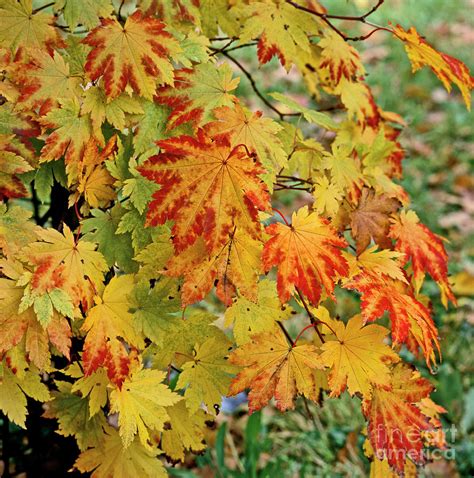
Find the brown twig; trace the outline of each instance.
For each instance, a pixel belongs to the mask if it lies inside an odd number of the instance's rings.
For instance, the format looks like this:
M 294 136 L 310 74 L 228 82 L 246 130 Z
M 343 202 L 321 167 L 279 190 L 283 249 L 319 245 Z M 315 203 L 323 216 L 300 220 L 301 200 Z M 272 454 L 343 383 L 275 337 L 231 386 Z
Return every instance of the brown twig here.
M 366 18 L 376 11 L 384 2 L 384 0 L 380 0 L 368 11 L 362 15 L 356 16 L 336 15 L 319 12 L 298 4 L 291 0 L 286 0 L 286 2 L 295 8 L 310 14 L 316 16 L 326 23 L 326 25 L 330 28 L 346 41 L 362 41 L 368 38 L 377 31 L 384 30 L 393 33 L 391 29 L 368 22 Z M 332 19 L 337 20 L 354 21 L 363 23 L 375 27 L 375 29 L 365 35 L 354 37 L 348 36 L 340 30 L 330 21 Z
M 276 321 L 280 328 L 283 332 L 287 340 L 291 346 L 292 348 L 294 345 L 294 343 L 291 337 L 286 329 L 282 323 L 283 322 L 276 320 L 278 321 Z
M 291 116 L 288 114 L 284 114 L 277 108 L 262 94 L 250 72 L 236 59 L 224 50 L 219 53 L 221 53 L 238 67 L 247 78 L 249 81 L 251 86 L 255 93 L 262 101 L 266 106 L 277 114 L 282 121 L 285 116 Z

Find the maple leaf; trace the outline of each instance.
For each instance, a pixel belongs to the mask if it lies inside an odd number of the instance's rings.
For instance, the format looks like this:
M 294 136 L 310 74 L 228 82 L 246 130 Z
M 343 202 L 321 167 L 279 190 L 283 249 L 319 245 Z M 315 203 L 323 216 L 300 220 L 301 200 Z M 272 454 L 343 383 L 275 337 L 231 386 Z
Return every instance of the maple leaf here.
M 332 84 L 337 85 L 343 77 L 349 80 L 357 76 L 362 76 L 366 73 L 361 61 L 359 54 L 355 48 L 353 47 L 334 31 L 328 29 L 324 34 L 324 36 L 319 42 L 317 46 L 321 48 L 319 68 L 323 70 L 327 68 Z
M 336 216 L 340 206 L 340 202 L 343 198 L 342 193 L 338 186 L 329 181 L 329 179 L 325 176 L 321 176 L 315 180 L 314 185 L 313 196 L 315 200 L 313 206 L 318 214 L 322 214 L 327 213 L 331 218 Z
M 295 101 L 282 94 L 277 92 L 274 92 L 269 95 L 281 103 L 295 111 L 301 113 L 305 119 L 309 122 L 317 125 L 329 130 L 338 130 L 339 126 L 331 117 L 326 114 L 307 107 L 301 105 Z
M 72 32 L 80 24 L 89 29 L 96 27 L 99 23 L 99 18 L 109 18 L 113 11 L 113 7 L 110 2 L 110 0 L 56 0 L 54 7 L 55 11 L 61 11 L 67 24 Z
M 49 344 L 54 345 L 66 358 L 70 358 L 69 351 L 71 344 L 71 331 L 68 321 L 55 312 L 46 327 L 41 326 L 32 307 L 20 312 L 19 310 L 24 291 L 23 287 L 17 286 L 15 280 L 0 278 L 0 324 L 4 332 L 0 338 L 0 354 L 3 354 L 17 346 L 26 354 L 29 360 L 41 370 L 49 370 L 50 362 L 50 355 Z M 1 271 L 5 274 L 5 270 Z
M 147 369 L 142 369 L 134 372 L 125 380 L 121 389 L 115 389 L 110 393 L 111 413 L 119 413 L 119 432 L 125 449 L 134 442 L 134 436 L 138 433 L 140 441 L 145 448 L 152 449 L 148 442 L 150 439 L 149 430 L 161 431 L 164 424 L 169 418 L 165 407 L 173 405 L 183 398 L 175 393 L 166 385 L 162 383 L 166 376 L 165 372 Z
M 405 48 L 412 65 L 413 72 L 415 72 L 424 66 L 429 66 L 436 75 L 442 82 L 448 92 L 450 92 L 453 83 L 459 87 L 467 107 L 470 110 L 471 101 L 470 96 L 470 91 L 474 85 L 474 79 L 471 75 L 467 66 L 459 60 L 436 50 L 420 36 L 414 27 L 406 31 L 400 25 L 396 25 L 393 29 L 394 35 L 404 42 Z
M 26 111 L 37 109 L 41 116 L 49 112 L 53 107 L 58 105 L 58 100 L 72 100 L 75 98 L 79 98 L 82 91 L 80 87 L 81 81 L 80 76 L 71 74 L 69 65 L 61 55 L 56 51 L 51 55 L 43 51 L 36 51 L 33 58 L 29 61 L 27 65 L 20 69 L 17 75 L 21 85 L 19 101 L 19 107 Z
M 78 395 L 72 393 L 72 384 L 64 381 L 55 380 L 55 384 L 59 391 L 52 391 L 52 400 L 45 405 L 46 411 L 42 416 L 46 418 L 57 418 L 59 427 L 57 433 L 63 436 L 74 436 L 81 451 L 90 447 L 94 447 L 99 445 L 101 441 L 106 420 L 103 414 L 96 414 L 91 418 L 89 411 L 88 400 L 82 398 Z
M 99 86 L 92 86 L 83 93 L 83 103 L 81 109 L 82 113 L 90 115 L 94 134 L 102 143 L 104 142 L 102 130 L 101 128 L 105 121 L 109 123 L 117 129 L 123 131 L 126 126 L 126 114 L 140 114 L 144 112 L 142 105 L 138 99 L 127 94 L 123 93 L 116 97 L 108 101 L 104 90 Z
M 354 277 L 359 273 L 364 271 L 371 271 L 378 275 L 379 277 L 384 275 L 402 282 L 408 284 L 405 271 L 402 269 L 403 265 L 403 260 L 404 254 L 399 252 L 386 249 L 378 250 L 376 245 L 367 249 L 355 258 L 347 254 L 346 257 L 351 267 L 349 277 Z
M 138 330 L 142 331 L 144 335 L 156 344 L 161 345 L 167 340 L 170 322 L 175 314 L 180 311 L 179 290 L 178 285 L 171 279 L 164 278 L 156 282 L 152 289 L 147 282 L 143 281 L 136 285 L 131 298 L 131 306 L 130 310 L 133 314 L 134 323 Z
M 278 56 L 282 65 L 289 71 L 294 60 L 300 50 L 310 52 L 310 42 L 307 34 L 316 31 L 320 21 L 306 12 L 296 9 L 283 0 L 260 0 L 252 2 L 247 6 L 243 7 L 241 14 L 245 19 L 244 25 L 240 32 L 239 39 L 240 44 L 247 43 L 255 38 L 260 38 L 257 47 L 258 60 L 263 64 L 269 62 L 274 55 Z
M 232 78 L 232 71 L 227 63 L 216 67 L 208 63 L 203 63 L 192 69 L 183 69 L 175 71 L 175 83 L 173 87 L 163 87 L 159 89 L 155 98 L 157 102 L 171 108 L 168 118 L 166 129 L 171 130 L 184 123 L 190 122 L 195 128 L 207 122 L 212 118 L 211 113 L 213 109 L 222 106 L 232 106 L 237 98 L 230 93 L 239 85 L 240 78 Z
M 456 304 L 456 300 L 449 284 L 447 264 L 448 257 L 441 237 L 433 233 L 423 224 L 419 222 L 419 218 L 414 211 L 401 211 L 400 215 L 396 218 L 392 220 L 389 236 L 396 240 L 395 249 L 405 254 L 406 263 L 410 260 L 413 270 L 413 281 L 416 294 L 420 291 L 427 271 L 438 284 L 441 292 L 441 299 L 446 308 L 449 299 L 454 304 Z
M 96 287 L 101 283 L 107 266 L 102 254 L 96 251 L 96 244 L 82 239 L 77 241 L 67 225 L 63 225 L 63 234 L 53 229 L 37 229 L 36 234 L 40 241 L 32 243 L 22 249 L 22 254 L 28 262 L 36 267 L 36 280 L 41 281 L 44 272 L 52 272 L 61 282 L 63 288 L 73 300 L 76 305 L 82 302 L 86 308 L 90 303 Z
M 1 4 L 0 13 L 2 20 L 0 28 L 0 45 L 9 47 L 14 53 L 20 48 L 31 48 L 41 50 L 45 48 L 50 51 L 54 48 L 60 47 L 64 45 L 57 30 L 53 27 L 54 17 L 43 12 L 39 12 L 33 13 L 32 0 L 3 0 Z
M 393 471 L 386 458 L 382 459 L 382 460 L 375 456 L 373 448 L 368 439 L 366 439 L 363 446 L 364 452 L 371 462 L 370 471 L 370 478 L 398 478 L 399 474 Z M 416 478 L 418 475 L 416 465 L 407 457 L 404 467 L 404 476 L 407 478 Z
M 230 134 L 231 138 L 231 145 L 234 147 L 240 144 L 244 144 L 251 150 L 255 151 L 260 162 L 267 172 L 262 177 L 268 186 L 272 187 L 276 175 L 286 164 L 287 156 L 277 135 L 283 128 L 270 118 L 263 118 L 260 111 L 253 113 L 236 103 L 233 108 L 226 106 L 213 109 L 213 113 L 217 120 L 206 125 L 206 132 L 213 138 L 220 135 Z
M 76 379 L 71 388 L 71 393 L 80 393 L 83 399 L 87 399 L 89 412 L 89 417 L 94 417 L 107 403 L 107 390 L 109 383 L 108 377 L 105 369 L 101 368 L 95 372 L 88 376 L 85 376 L 82 371 L 78 362 L 75 362 L 64 371 L 65 374 L 75 379 Z
M 0 248 L 4 257 L 13 257 L 20 250 L 29 243 L 34 241 L 36 237 L 35 232 L 37 227 L 33 222 L 29 220 L 32 216 L 32 212 L 15 205 L 0 203 Z
M 364 182 L 364 178 L 356 161 L 352 156 L 352 148 L 350 145 L 335 142 L 332 146 L 332 152 L 323 152 L 323 168 L 330 171 L 331 181 L 339 190 L 343 191 L 352 199 L 357 198 Z
M 116 430 L 111 427 L 108 427 L 100 446 L 94 447 L 82 452 L 73 466 L 83 473 L 91 472 L 91 478 L 123 478 L 132 477 L 155 478 L 167 478 L 167 474 L 163 465 L 157 457 L 159 450 L 155 448 L 151 449 L 143 447 L 137 437 L 127 448 L 123 447 L 121 438 Z
M 265 185 L 258 175 L 264 172 L 253 156 L 249 155 L 244 147 L 231 147 L 227 139 L 213 141 L 200 129 L 196 138 L 185 135 L 157 142 L 162 151 L 148 160 L 138 169 L 144 176 L 160 185 L 161 189 L 154 194 L 154 200 L 150 203 L 147 219 L 149 225 L 163 224 L 168 220 L 174 220 L 172 232 L 175 249 L 178 253 L 195 242 L 198 236 L 203 236 L 208 250 L 212 253 L 225 244 L 230 232 L 236 227 L 242 232 L 255 239 L 260 236 L 260 225 L 258 221 L 258 210 L 269 210 L 269 196 Z
M 173 85 L 173 67 L 169 59 L 181 51 L 179 45 L 172 35 L 164 30 L 165 26 L 162 22 L 151 17 L 143 17 L 142 12 L 138 11 L 127 18 L 125 25 L 121 25 L 116 18 L 101 19 L 101 25 L 90 32 L 82 42 L 94 48 L 88 55 L 85 69 L 90 80 L 94 81 L 103 76 L 106 95 L 109 100 L 117 97 L 123 92 L 128 84 L 137 94 L 151 100 L 156 91 L 157 83 Z
M 388 311 L 392 324 L 392 339 L 395 345 L 413 340 L 423 351 L 428 365 L 436 362 L 434 350 L 435 345 L 439 351 L 438 332 L 427 307 L 416 299 L 408 285 L 398 280 L 370 271 L 364 271 L 356 276 L 343 286 L 349 289 L 356 289 L 362 294 L 361 301 L 362 315 L 366 321 L 374 321 Z
M 3 361 L 0 365 L 0 410 L 13 422 L 22 428 L 26 428 L 25 422 L 27 413 L 27 396 L 35 400 L 44 402 L 50 399 L 50 395 L 47 386 L 41 382 L 40 377 L 35 369 L 29 370 L 22 374 L 17 373 L 16 376 Z
M 86 219 L 81 223 L 83 236 L 85 239 L 98 244 L 97 250 L 103 255 L 109 267 L 116 265 L 123 271 L 127 273 L 135 271 L 137 265 L 133 260 L 133 254 L 132 241 L 129 234 L 118 234 L 117 230 L 121 220 L 126 212 L 120 205 L 115 205 L 104 212 L 98 209 L 92 209 L 90 217 Z
M 290 345 L 281 329 L 278 333 L 272 332 L 254 335 L 251 341 L 233 351 L 229 357 L 230 363 L 245 367 L 232 382 L 229 391 L 229 395 L 235 395 L 247 389 L 251 389 L 248 395 L 249 403 L 249 412 L 252 413 L 268 404 L 269 400 L 274 396 L 276 400 L 276 407 L 281 411 L 294 408 L 296 395 L 302 395 L 312 400 L 317 400 L 317 395 L 319 391 L 315 380 L 314 371 L 323 367 L 317 348 L 313 344 L 295 345 Z
M 348 274 L 348 266 L 339 248 L 347 247 L 346 241 L 340 237 L 327 219 L 321 217 L 314 213 L 310 213 L 307 206 L 304 207 L 293 213 L 291 226 L 278 223 L 267 226 L 266 231 L 271 237 L 265 244 L 262 256 L 262 261 L 265 271 L 269 271 L 273 266 L 278 266 L 277 286 L 279 297 L 283 303 L 288 302 L 296 286 L 315 306 L 319 302 L 323 288 L 332 298 L 336 279 Z
M 33 170 L 33 167 L 25 159 L 14 152 L 8 150 L 8 142 L 12 140 L 13 136 L 11 135 L 0 135 L 0 200 L 11 198 L 19 198 L 27 196 L 28 192 L 23 182 L 18 175 Z
M 116 148 L 116 141 L 117 137 L 114 135 L 110 139 L 102 151 L 99 152 L 96 140 L 92 137 L 85 146 L 82 158 L 77 165 L 77 190 L 69 199 L 69 205 L 71 206 L 78 201 L 80 195 L 84 195 L 85 202 L 93 208 L 106 207 L 116 195 L 113 185 L 115 181 L 107 170 L 104 165 L 105 160 L 112 156 Z
M 230 234 L 227 242 L 212 256 L 208 255 L 204 241 L 200 238 L 194 243 L 177 256 L 173 256 L 167 263 L 163 273 L 175 277 L 184 276 L 184 282 L 181 296 L 183 306 L 194 303 L 204 298 L 215 284 L 218 297 L 228 306 L 237 292 L 251 300 L 256 300 L 256 294 L 258 277 L 261 271 L 261 260 L 262 243 L 251 238 L 238 228 Z
M 181 401 L 166 409 L 169 416 L 170 427 L 165 429 L 162 433 L 161 446 L 166 455 L 173 460 L 179 460 L 183 462 L 185 457 L 184 451 L 187 449 L 196 452 L 202 451 L 205 447 L 203 428 L 205 428 L 205 423 L 207 416 L 203 410 L 199 410 L 193 414 L 187 409 L 185 401 Z
M 355 117 L 362 127 L 370 126 L 368 127 L 376 128 L 380 122 L 381 118 L 379 111 L 370 87 L 363 81 L 350 81 L 342 77 L 333 92 L 339 95 L 343 104 L 347 110 L 347 115 L 350 120 Z
M 154 356 L 154 362 L 155 366 L 168 367 L 169 363 L 174 363 L 179 367 L 191 357 L 192 357 L 196 344 L 203 344 L 207 339 L 216 338 L 218 342 L 229 343 L 223 331 L 214 324 L 218 318 L 210 313 L 191 309 L 188 317 L 184 318 L 176 317 L 170 317 L 166 326 L 166 340 L 162 340 Z
M 45 144 L 41 151 L 41 161 L 51 161 L 60 159 L 63 155 L 70 172 L 69 182 L 72 182 L 76 175 L 75 167 L 84 153 L 84 148 L 93 136 L 91 121 L 89 115 L 81 115 L 79 101 L 75 98 L 73 99 L 60 101 L 62 107 L 53 109 L 47 114 L 39 119 L 40 123 L 46 128 L 50 128 L 54 130 L 46 139 Z
M 347 387 L 350 394 L 360 392 L 365 397 L 371 396 L 373 384 L 381 386 L 390 386 L 390 372 L 387 365 L 399 361 L 398 355 L 391 350 L 389 346 L 384 343 L 384 339 L 390 330 L 378 325 L 363 325 L 363 320 L 361 316 L 355 316 L 348 321 L 347 326 L 342 321 L 329 319 L 328 325 L 335 335 L 335 340 L 327 340 L 322 345 L 321 359 L 325 366 L 332 368 L 329 377 L 329 386 L 331 390 L 330 396 L 335 397 L 339 396 Z
M 389 249 L 392 245 L 388 234 L 390 227 L 390 214 L 396 212 L 400 205 L 399 201 L 385 194 L 377 195 L 372 189 L 364 188 L 363 190 L 356 209 L 352 210 L 350 214 L 351 226 L 351 235 L 356 241 L 357 254 L 361 254 L 367 247 L 370 243 L 372 237 L 374 242 L 383 249 Z
M 277 321 L 283 321 L 289 318 L 293 311 L 290 306 L 286 305 L 282 306 L 277 294 L 275 282 L 265 279 L 259 282 L 256 302 L 251 301 L 244 297 L 237 297 L 231 307 L 226 308 L 225 317 L 225 326 L 228 327 L 234 324 L 233 333 L 237 345 L 242 345 L 250 341 L 252 336 L 264 332 L 277 331 L 278 328 Z
M 173 255 L 173 246 L 170 237 L 170 230 L 165 226 L 157 227 L 157 233 L 153 239 L 154 240 L 145 247 L 135 256 L 135 260 L 140 263 L 140 268 L 136 278 L 148 280 L 159 278 L 164 271 L 165 265 Z
M 192 357 L 187 357 L 181 368 L 182 369 L 175 387 L 185 389 L 184 396 L 189 410 L 194 414 L 203 402 L 206 406 L 208 411 L 219 410 L 222 396 L 226 395 L 232 376 L 239 369 L 227 361 L 227 355 L 229 352 L 230 342 L 219 340 L 215 337 L 211 337 L 201 344 L 196 344 L 194 348 Z
M 365 399 L 362 406 L 364 413 L 369 420 L 368 431 L 369 440 L 378 459 L 386 458 L 391 466 L 399 473 L 403 473 L 406 459 L 408 458 L 418 465 L 424 462 L 423 451 L 422 432 L 431 428 L 428 420 L 415 404 L 430 394 L 433 388 L 429 381 L 423 378 L 406 365 L 398 365 L 393 370 L 391 383 L 389 387 L 375 387 L 371 400 Z
M 139 347 L 143 346 L 143 337 L 133 326 L 132 315 L 129 311 L 130 301 L 129 297 L 133 291 L 134 281 L 132 274 L 113 277 L 104 290 L 102 298 L 96 298 L 97 305 L 90 309 L 82 326 L 82 330 L 86 333 L 83 356 L 84 368 L 84 373 L 87 377 L 102 366 L 106 367 L 110 380 L 120 387 L 124 380 L 128 375 L 130 367 L 130 359 L 125 347 L 119 339 L 120 337 L 132 346 Z

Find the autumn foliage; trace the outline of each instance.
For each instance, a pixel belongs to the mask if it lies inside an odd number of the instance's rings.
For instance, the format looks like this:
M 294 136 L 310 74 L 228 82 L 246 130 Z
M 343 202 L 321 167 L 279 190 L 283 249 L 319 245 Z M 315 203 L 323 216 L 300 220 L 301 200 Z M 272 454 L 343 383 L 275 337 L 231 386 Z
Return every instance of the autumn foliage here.
M 458 87 L 468 108 L 473 81 L 465 64 L 434 49 L 413 27 L 371 25 L 368 17 L 383 1 L 360 17 L 334 16 L 317 0 L 143 0 L 132 2 L 61 0 L 33 9 L 32 0 L 0 0 L 0 200 L 0 409 L 14 424 L 25 427 L 27 396 L 44 403 L 45 416 L 56 420 L 58 434 L 75 437 L 79 452 L 74 468 L 98 478 L 166 476 L 165 463 L 183 461 L 186 453 L 203 451 L 208 427 L 218 413 L 222 397 L 247 391 L 250 413 L 274 401 L 281 412 L 294 408 L 297 397 L 322 403 L 320 397 L 358 396 L 367 422 L 366 450 L 375 473 L 411 473 L 425 462 L 424 445 L 445 446 L 436 433 L 440 408 L 428 399 L 433 386 L 398 354 L 407 349 L 433 368 L 440 359 L 438 332 L 422 287 L 427 274 L 438 284 L 444 306 L 457 303 L 450 287 L 444 241 L 420 222 L 400 181 L 404 152 L 398 138 L 406 123 L 395 113 L 382 111 L 364 78 L 366 71 L 355 45 L 372 34 L 393 35 L 393 42 L 403 42 L 414 71 L 427 65 L 448 89 Z M 298 74 L 317 107 L 308 106 L 276 91 L 267 96 L 258 88 L 249 66 L 234 58 L 233 49 L 255 47 L 260 64 L 271 62 Z M 360 313 L 353 317 L 335 317 L 332 305 L 344 288 L 360 300 Z M 237 97 L 240 76 L 249 81 L 267 116 Z M 276 209 L 282 190 L 302 195 L 290 216 Z M 372 28 L 362 37 L 351 37 L 339 27 L 342 19 Z M 292 337 L 287 324 L 304 314 L 307 324 Z M 222 320 L 209 310 L 221 310 Z

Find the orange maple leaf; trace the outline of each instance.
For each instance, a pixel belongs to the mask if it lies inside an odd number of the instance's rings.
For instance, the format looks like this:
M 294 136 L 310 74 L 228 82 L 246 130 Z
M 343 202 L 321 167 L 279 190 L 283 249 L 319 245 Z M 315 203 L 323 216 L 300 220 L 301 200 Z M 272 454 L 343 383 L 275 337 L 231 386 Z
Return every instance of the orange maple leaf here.
M 381 317 L 387 310 L 392 323 L 392 337 L 394 344 L 407 343 L 416 343 L 422 350 L 428 365 L 436 363 L 434 345 L 439 351 L 438 332 L 427 307 L 417 300 L 409 286 L 401 281 L 373 271 L 365 270 L 346 283 L 344 287 L 357 290 L 362 294 L 361 301 L 362 314 L 365 320 L 371 322 Z
M 261 258 L 262 243 L 249 237 L 237 229 L 228 236 L 228 242 L 213 255 L 208 255 L 204 241 L 200 238 L 178 255 L 173 256 L 166 265 L 166 274 L 174 277 L 184 276 L 184 282 L 181 292 L 181 297 L 183 306 L 189 305 L 203 299 L 215 284 L 217 294 L 224 304 L 230 305 L 236 294 L 236 288 L 245 297 L 252 301 L 257 299 L 257 285 L 258 277 L 261 271 Z
M 414 211 L 402 211 L 398 218 L 393 219 L 389 236 L 397 241 L 395 246 L 396 250 L 404 253 L 406 261 L 411 260 L 413 270 L 414 278 L 413 282 L 416 293 L 418 293 L 423 283 L 425 275 L 427 271 L 438 284 L 441 292 L 441 299 L 446 308 L 449 299 L 453 304 L 457 303 L 448 281 L 448 272 L 447 265 L 448 257 L 441 237 L 430 231 L 428 227 L 419 222 L 419 218 Z
M 418 464 L 424 463 L 422 433 L 432 428 L 427 417 L 423 415 L 417 405 L 418 402 L 429 395 L 433 388 L 429 381 L 421 377 L 418 372 L 414 372 L 410 367 L 401 364 L 394 367 L 390 387 L 375 386 L 371 399 L 365 399 L 362 405 L 364 413 L 369 420 L 368 435 L 376 457 L 380 460 L 386 458 L 389 464 L 399 473 L 403 473 L 406 460 L 409 459 Z
M 82 42 L 93 48 L 87 58 L 85 69 L 89 77 L 93 82 L 103 76 L 106 95 L 110 99 L 117 97 L 123 92 L 129 83 L 135 92 L 151 100 L 158 84 L 173 84 L 173 67 L 169 58 L 181 51 L 178 43 L 171 34 L 165 31 L 165 25 L 157 19 L 143 16 L 139 10 L 126 19 L 125 25 L 121 25 L 116 18 L 105 18 L 101 20 L 101 25 L 92 30 Z
M 319 390 L 314 374 L 315 370 L 324 368 L 318 350 L 313 344 L 293 345 L 289 343 L 282 331 L 257 334 L 252 337 L 251 341 L 235 350 L 229 357 L 229 361 L 234 364 L 245 367 L 232 382 L 230 388 L 230 395 L 235 395 L 249 388 L 249 410 L 251 414 L 268 404 L 269 400 L 274 396 L 277 408 L 282 411 L 294 408 L 295 396 L 299 394 L 316 401 Z
M 470 110 L 471 101 L 470 96 L 470 92 L 474 85 L 474 79 L 470 74 L 469 69 L 464 63 L 457 59 L 436 50 L 420 36 L 413 26 L 407 32 L 399 25 L 393 28 L 393 32 L 398 38 L 404 42 L 405 48 L 412 65 L 413 72 L 415 72 L 424 66 L 429 66 L 436 75 L 442 82 L 448 92 L 451 92 L 452 83 L 456 84 L 461 92 L 467 107 Z
M 215 252 L 227 243 L 229 235 L 235 227 L 257 240 L 261 234 L 261 227 L 258 218 L 258 210 L 270 210 L 268 189 L 258 176 L 264 172 L 254 155 L 250 154 L 244 144 L 232 148 L 226 136 L 214 141 L 199 130 L 196 138 L 185 135 L 157 142 L 162 150 L 158 155 L 152 157 L 138 169 L 144 176 L 160 185 L 161 189 L 155 193 L 149 207 L 147 221 L 149 225 L 163 224 L 168 220 L 175 221 L 172 231 L 175 248 L 178 253 L 195 242 L 199 236 L 203 236 L 209 253 Z
M 277 286 L 279 297 L 283 303 L 288 301 L 296 286 L 314 305 L 318 304 L 321 297 L 322 287 L 333 298 L 335 282 L 339 277 L 347 276 L 349 271 L 347 262 L 339 249 L 347 246 L 347 242 L 339 236 L 328 220 L 314 213 L 310 213 L 307 206 L 304 207 L 293 213 L 291 225 L 276 223 L 267 227 L 266 231 L 271 237 L 265 245 L 262 257 L 263 266 L 265 271 L 269 271 L 273 266 L 278 266 Z
M 123 275 L 113 278 L 105 288 L 102 297 L 96 297 L 96 305 L 88 311 L 82 330 L 87 334 L 84 343 L 83 361 L 84 365 L 84 374 L 88 376 L 104 365 L 110 380 L 120 387 L 123 382 L 128 375 L 133 354 L 128 353 L 124 341 L 132 347 L 143 347 L 143 336 L 134 329 L 132 315 L 129 311 L 129 298 L 134 286 L 133 275 Z

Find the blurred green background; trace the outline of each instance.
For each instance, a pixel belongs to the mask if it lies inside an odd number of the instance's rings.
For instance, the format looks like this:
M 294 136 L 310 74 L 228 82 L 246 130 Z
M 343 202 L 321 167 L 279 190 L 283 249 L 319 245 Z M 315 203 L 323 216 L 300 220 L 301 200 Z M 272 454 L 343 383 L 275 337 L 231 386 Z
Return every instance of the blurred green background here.
M 474 477 L 474 384 L 473 380 L 474 280 L 474 143 L 473 116 L 466 109 L 457 90 L 449 95 L 428 67 L 413 75 L 403 45 L 385 32 L 377 32 L 368 40 L 354 45 L 361 51 L 368 74 L 367 79 L 380 106 L 385 110 L 399 113 L 409 124 L 400 137 L 406 152 L 403 185 L 411 197 L 411 206 L 432 230 L 449 240 L 446 245 L 450 258 L 450 271 L 459 303 L 459 308 L 446 311 L 441 305 L 436 284 L 427 279 L 423 291 L 432 301 L 435 319 L 442 339 L 442 361 L 432 380 L 436 387 L 433 399 L 448 410 L 443 419 L 445 430 L 455 428 L 455 434 L 447 432 L 447 440 L 451 450 L 419 472 L 421 477 Z M 283 414 L 270 407 L 248 418 L 245 404 L 229 404 L 230 411 L 220 417 L 220 424 L 213 446 L 202 456 L 187 464 L 187 468 L 169 469 L 173 476 L 189 478 L 196 477 L 288 478 L 297 477 L 369 477 L 369 463 L 362 452 L 364 423 L 358 399 L 343 394 L 340 399 L 324 399 L 324 407 L 299 401 L 296 411 Z M 399 23 L 406 28 L 413 26 L 437 49 L 460 59 L 474 70 L 474 0 L 392 0 L 385 2 L 370 20 L 378 24 Z M 249 67 L 263 91 L 280 91 L 302 100 L 306 94 L 296 74 L 286 75 L 275 60 L 262 68 L 257 65 L 253 48 L 234 51 L 234 56 Z M 333 14 L 363 14 L 374 2 L 369 0 L 336 0 L 322 2 Z M 238 91 L 253 108 L 266 110 L 243 77 Z M 338 23 L 344 31 L 356 34 L 366 32 L 353 23 Z M 352 301 L 339 305 L 347 315 L 355 313 Z M 417 362 L 418 368 L 427 374 L 425 363 Z M 280 197 L 283 203 L 289 203 L 290 198 Z

